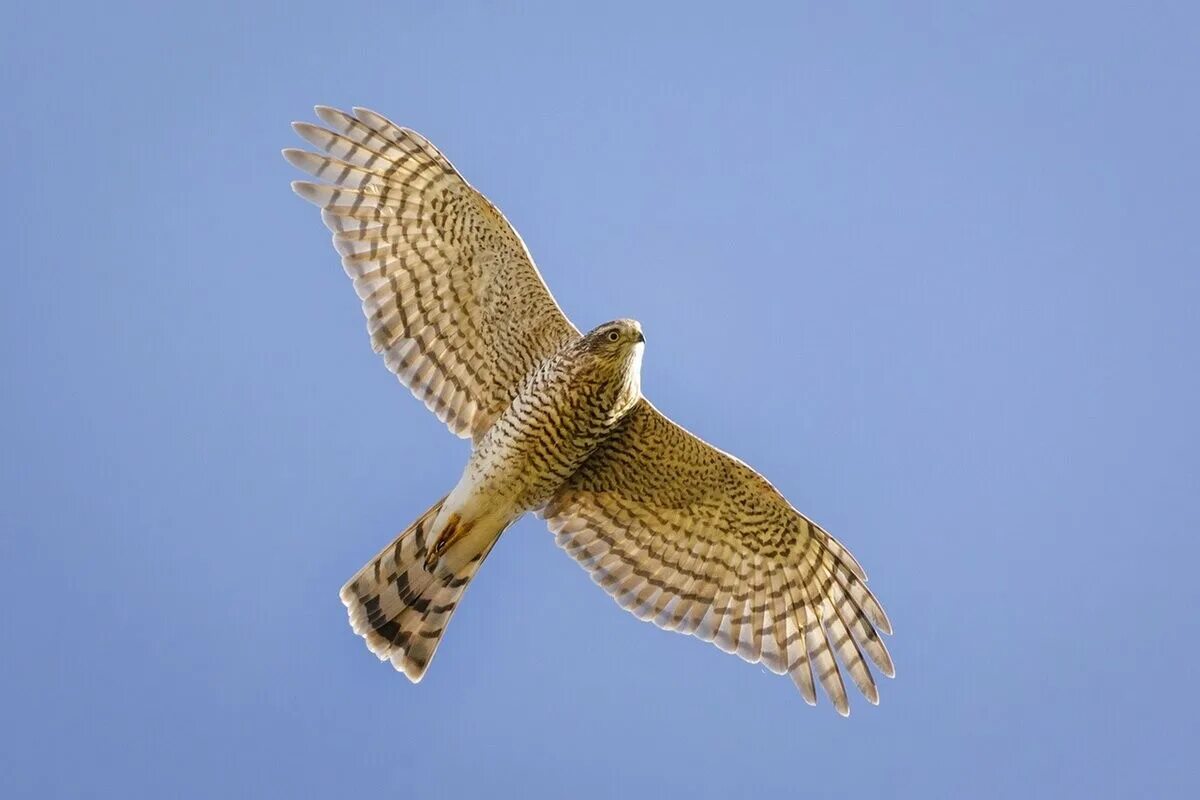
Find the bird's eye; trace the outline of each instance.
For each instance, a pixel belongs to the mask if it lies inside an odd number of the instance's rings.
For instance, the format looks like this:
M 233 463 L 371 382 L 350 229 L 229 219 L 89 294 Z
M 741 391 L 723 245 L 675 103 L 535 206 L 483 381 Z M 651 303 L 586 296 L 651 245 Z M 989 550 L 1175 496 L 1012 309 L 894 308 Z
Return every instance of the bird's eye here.
M 612 330 L 607 333 L 607 339 L 612 342 L 615 342 L 619 340 L 620 336 L 619 332 L 616 330 Z

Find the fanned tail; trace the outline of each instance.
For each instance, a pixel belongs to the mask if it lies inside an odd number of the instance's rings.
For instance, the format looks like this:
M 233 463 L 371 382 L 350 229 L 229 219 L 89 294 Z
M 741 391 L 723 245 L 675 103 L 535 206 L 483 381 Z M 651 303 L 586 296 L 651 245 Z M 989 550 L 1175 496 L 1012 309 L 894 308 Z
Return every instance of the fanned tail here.
M 340 591 L 354 631 L 364 638 L 369 649 L 381 660 L 388 660 L 415 683 L 423 677 L 460 598 L 494 543 L 495 536 L 478 543 L 478 548 L 461 559 L 435 559 L 433 567 L 427 567 L 426 560 L 438 532 L 431 530 L 446 498 L 442 498 L 355 575 Z

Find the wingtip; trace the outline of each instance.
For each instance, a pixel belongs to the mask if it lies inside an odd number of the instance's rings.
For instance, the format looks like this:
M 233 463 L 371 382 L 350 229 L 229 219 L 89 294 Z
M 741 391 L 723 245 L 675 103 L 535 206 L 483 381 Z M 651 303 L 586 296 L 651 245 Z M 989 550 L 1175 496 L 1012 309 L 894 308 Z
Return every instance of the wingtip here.
M 393 127 L 405 132 L 409 131 L 402 126 L 398 125 L 386 116 L 369 108 L 361 106 L 354 106 L 353 109 L 354 116 L 362 123 L 374 128 L 387 127 Z
M 314 110 L 315 114 L 320 120 L 333 127 L 345 129 L 345 120 L 349 115 L 339 109 L 325 105 L 315 105 Z
M 293 192 L 305 200 L 320 207 L 322 204 L 316 193 L 318 188 L 317 184 L 307 181 L 297 180 L 290 183 Z
M 298 148 L 290 147 L 281 149 L 281 153 L 285 159 L 293 166 L 303 169 L 306 162 L 310 158 L 310 154 L 305 151 Z M 295 182 L 293 182 L 293 187 L 295 186 Z

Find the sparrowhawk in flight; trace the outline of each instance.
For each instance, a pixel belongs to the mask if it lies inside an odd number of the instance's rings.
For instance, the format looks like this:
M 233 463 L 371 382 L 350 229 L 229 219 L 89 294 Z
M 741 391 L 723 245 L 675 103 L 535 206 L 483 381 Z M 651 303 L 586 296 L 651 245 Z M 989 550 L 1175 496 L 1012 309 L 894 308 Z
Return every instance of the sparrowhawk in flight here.
M 866 583 L 865 572 L 842 544 L 792 506 L 767 480 L 741 461 L 699 439 L 660 413 L 642 394 L 640 375 L 645 339 L 639 322 L 618 318 L 582 335 L 559 308 L 519 236 L 496 207 L 465 181 L 447 159 L 422 136 L 364 108 L 345 112 L 319 106 L 315 112 L 327 127 L 295 122 L 298 134 L 325 154 L 285 149 L 287 160 L 324 183 L 294 182 L 294 191 L 317 206 L 362 304 L 373 348 L 402 382 L 457 435 L 472 440 L 473 449 L 458 483 L 345 584 L 340 593 L 354 629 L 373 652 L 416 682 L 423 676 L 463 591 L 503 531 L 530 510 L 545 518 L 558 543 L 626 610 L 665 629 L 691 634 L 792 679 L 807 702 L 815 705 L 818 682 L 841 714 L 849 713 L 843 670 L 872 704 L 879 698 L 868 660 L 884 675 L 893 676 L 893 664 L 879 633 L 891 633 L 890 622 Z

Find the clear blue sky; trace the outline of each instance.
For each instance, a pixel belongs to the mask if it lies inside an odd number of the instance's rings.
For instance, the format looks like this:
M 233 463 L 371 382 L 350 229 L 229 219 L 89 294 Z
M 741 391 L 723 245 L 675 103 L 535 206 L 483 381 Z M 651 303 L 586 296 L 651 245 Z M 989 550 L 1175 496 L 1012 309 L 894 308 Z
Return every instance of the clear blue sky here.
M 5 797 L 691 797 L 1196 797 L 1196 691 L 1200 476 L 1199 36 L 1195 3 L 1120 10 L 1094 3 L 828 7 L 832 4 L 529 7 L 517 14 L 481 5 L 281 3 L 12 6 L 0 31 L 4 239 L 10 246 L 0 299 L 0 590 L 3 601 L 0 761 Z M 468 452 L 387 373 L 369 348 L 356 300 L 313 209 L 287 190 L 296 173 L 278 155 L 314 104 L 367 105 L 430 136 L 517 224 L 563 307 L 582 328 L 620 315 L 640 318 L 649 338 L 643 385 L 654 401 L 684 424 L 764 471 L 794 502 L 852 546 L 892 616 L 897 679 L 883 683 L 880 707 L 858 702 L 850 719 L 806 706 L 789 682 L 689 638 L 663 633 L 619 610 L 530 518 L 509 531 L 471 589 L 425 682 L 415 687 L 371 656 L 349 629 L 337 593 L 341 583 L 455 480 Z

